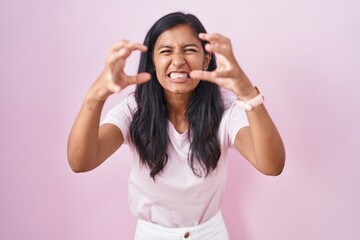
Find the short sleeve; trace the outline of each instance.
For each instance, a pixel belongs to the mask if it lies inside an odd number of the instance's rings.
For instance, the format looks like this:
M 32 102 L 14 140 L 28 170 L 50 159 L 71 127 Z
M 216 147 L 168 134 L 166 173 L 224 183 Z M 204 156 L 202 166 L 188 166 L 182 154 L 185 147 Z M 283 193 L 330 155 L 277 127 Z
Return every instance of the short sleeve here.
M 249 126 L 249 123 L 245 110 L 240 108 L 236 103 L 237 102 L 233 101 L 230 108 L 228 126 L 228 130 L 230 141 L 231 146 L 234 146 L 237 133 L 241 128 Z
M 130 124 L 132 120 L 132 117 L 137 105 L 133 93 L 126 98 L 118 104 L 113 107 L 105 116 L 101 124 L 112 124 L 118 127 L 122 133 L 124 138 L 124 143 L 128 145 L 128 136 Z

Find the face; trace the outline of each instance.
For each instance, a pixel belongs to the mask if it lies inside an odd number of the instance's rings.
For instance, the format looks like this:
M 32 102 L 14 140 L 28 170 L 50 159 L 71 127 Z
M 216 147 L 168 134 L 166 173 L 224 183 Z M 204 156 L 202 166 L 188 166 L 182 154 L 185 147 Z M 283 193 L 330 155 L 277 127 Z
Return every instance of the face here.
M 169 96 L 169 94 L 191 94 L 199 83 L 200 79 L 193 79 L 189 77 L 189 73 L 193 70 L 200 70 L 206 68 L 210 60 L 209 54 L 204 55 L 204 51 L 200 41 L 191 28 L 187 25 L 179 25 L 162 33 L 158 38 L 155 44 L 153 54 L 153 59 L 158 80 L 164 89 L 165 95 Z

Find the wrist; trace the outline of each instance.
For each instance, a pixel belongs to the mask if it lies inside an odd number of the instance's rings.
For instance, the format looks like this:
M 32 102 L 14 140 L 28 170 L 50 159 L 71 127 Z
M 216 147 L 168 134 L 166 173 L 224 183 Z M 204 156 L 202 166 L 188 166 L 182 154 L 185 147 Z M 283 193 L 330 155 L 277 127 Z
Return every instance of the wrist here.
M 242 78 L 237 81 L 236 80 L 236 84 L 234 87 L 233 91 L 239 99 L 246 100 L 250 99 L 256 96 L 258 93 L 257 91 L 248 78 L 245 76 L 247 78 Z
M 83 105 L 87 110 L 92 111 L 98 109 L 102 109 L 102 106 L 103 108 L 105 102 L 104 100 L 100 100 L 92 97 L 91 96 L 87 96 L 84 101 L 83 104 Z
M 94 85 L 87 93 L 85 97 L 85 102 L 86 102 L 97 105 L 99 104 L 103 104 L 106 100 L 110 94 L 105 91 L 105 89 L 97 88 Z
M 240 91 L 237 92 L 239 93 L 236 93 L 237 98 L 245 101 L 253 98 L 259 94 L 259 90 L 255 87 L 251 85 L 251 86 L 247 87 L 249 88 L 244 89 L 244 88 Z
M 241 71 L 237 78 L 234 79 L 236 79 L 236 83 L 233 89 L 233 91 L 239 99 L 246 100 L 250 99 L 254 97 L 258 94 L 257 90 L 256 90 L 251 82 L 244 72 L 241 69 Z
M 253 96 L 249 98 L 244 98 L 242 97 L 237 99 L 236 102 L 236 103 L 239 107 L 248 111 L 250 111 L 255 107 L 260 105 L 263 104 L 264 100 L 264 96 L 262 92 L 260 91 L 258 87 L 255 86 L 252 91 L 256 93 L 251 95 Z
M 95 83 L 89 90 L 86 96 L 86 99 L 94 102 L 96 101 L 101 102 L 105 102 L 108 97 L 112 94 L 112 92 L 108 90 L 105 86 L 101 86 L 100 84 Z

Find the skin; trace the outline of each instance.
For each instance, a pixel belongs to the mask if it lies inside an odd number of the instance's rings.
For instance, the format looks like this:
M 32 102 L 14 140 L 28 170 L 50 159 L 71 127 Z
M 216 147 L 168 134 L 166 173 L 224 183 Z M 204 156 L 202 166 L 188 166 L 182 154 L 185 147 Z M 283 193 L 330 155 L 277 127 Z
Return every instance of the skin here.
M 206 68 L 210 60 L 210 55 L 205 53 L 201 44 L 201 42 L 190 27 L 186 25 L 180 25 L 171 29 L 170 29 L 159 36 L 154 47 L 154 53 L 153 58 L 156 69 L 157 78 L 163 88 L 169 111 L 169 119 L 173 124 L 178 132 L 183 133 L 188 129 L 188 122 L 185 116 L 187 106 L 193 92 L 201 80 L 198 78 L 190 78 L 189 74 L 190 74 L 192 70 L 200 70 Z M 187 78 L 173 79 L 170 76 L 171 73 L 181 73 L 189 76 Z
M 266 175 L 279 175 L 283 170 L 285 162 L 285 149 L 281 137 L 275 125 L 263 104 L 256 107 L 251 111 L 246 111 L 250 126 L 240 129 L 236 135 L 235 146 L 244 157 L 259 171 Z M 239 99 L 247 100 L 253 98 L 258 94 L 251 82 L 237 62 L 232 49 L 231 41 L 227 38 L 219 34 L 208 34 L 200 33 L 198 38 L 210 42 L 204 47 L 208 52 L 217 54 L 218 60 L 218 66 L 216 70 L 211 72 L 201 71 L 195 70 L 189 75 L 194 78 L 198 78 L 212 82 L 235 93 Z
M 158 79 L 164 90 L 165 96 L 169 109 L 169 119 L 174 125 L 178 132 L 182 133 L 188 129 L 188 122 L 185 116 L 186 109 L 191 95 L 201 79 L 212 82 L 235 93 L 239 98 L 245 100 L 250 99 L 258 94 L 251 82 L 241 68 L 234 57 L 230 40 L 219 34 L 206 34 L 202 33 L 196 36 L 189 26 L 179 25 L 161 34 L 155 44 L 153 58 Z M 119 91 L 132 84 L 138 84 L 148 81 L 151 76 L 147 73 L 142 73 L 132 76 L 127 75 L 124 71 L 126 60 L 133 51 L 147 51 L 146 46 L 138 43 L 132 43 L 125 41 L 119 41 L 112 46 L 106 61 L 105 68 L 88 92 L 86 97 L 69 135 L 68 144 L 68 161 L 73 171 L 79 172 L 89 171 L 97 167 L 118 149 L 124 141 L 121 131 L 116 127 L 110 124 L 105 124 L 99 127 L 101 111 L 108 96 Z M 264 105 L 256 106 L 252 111 L 246 111 L 251 126 L 240 129 L 236 136 L 235 145 L 241 154 L 257 169 L 265 175 L 277 175 L 282 172 L 285 161 L 285 149 L 281 138 Z M 212 54 L 217 54 L 218 68 L 212 72 L 202 71 L 207 67 Z M 190 75 L 184 79 L 171 78 L 169 73 L 186 74 Z M 199 38 L 210 42 L 204 47 L 209 54 L 205 54 L 201 46 Z

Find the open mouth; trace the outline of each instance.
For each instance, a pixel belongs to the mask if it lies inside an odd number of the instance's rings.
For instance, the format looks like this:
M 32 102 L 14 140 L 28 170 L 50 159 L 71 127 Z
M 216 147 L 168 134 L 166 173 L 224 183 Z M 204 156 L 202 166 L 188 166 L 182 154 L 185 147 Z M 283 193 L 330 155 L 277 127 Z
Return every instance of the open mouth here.
M 177 81 L 175 82 L 180 82 L 188 80 L 190 77 L 188 73 L 184 72 L 172 72 L 168 74 L 168 77 L 172 80 Z

